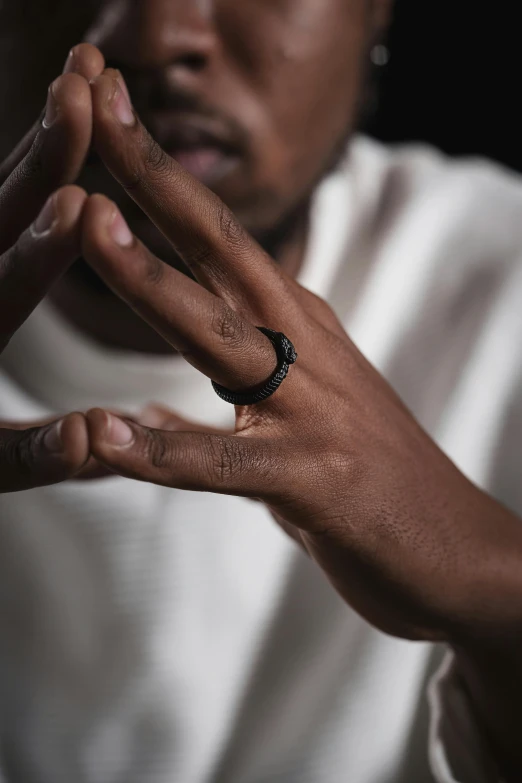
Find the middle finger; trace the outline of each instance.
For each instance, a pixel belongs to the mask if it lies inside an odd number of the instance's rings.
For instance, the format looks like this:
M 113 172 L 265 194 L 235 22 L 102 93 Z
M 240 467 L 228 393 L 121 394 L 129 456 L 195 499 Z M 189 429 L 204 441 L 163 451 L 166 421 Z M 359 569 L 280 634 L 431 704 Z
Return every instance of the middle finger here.
M 300 311 L 284 273 L 248 234 L 221 200 L 160 148 L 140 122 L 130 105 L 121 75 L 116 71 L 108 70 L 92 82 L 95 147 L 106 166 L 129 194 L 170 241 L 200 283 L 231 305 L 247 308 L 264 321 L 269 315 L 284 312 L 288 318 Z

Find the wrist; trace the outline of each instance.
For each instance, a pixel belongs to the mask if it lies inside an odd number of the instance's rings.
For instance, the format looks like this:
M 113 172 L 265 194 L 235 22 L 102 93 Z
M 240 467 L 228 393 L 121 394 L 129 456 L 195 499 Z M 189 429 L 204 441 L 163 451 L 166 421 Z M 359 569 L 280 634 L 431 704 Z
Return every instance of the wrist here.
M 445 624 L 444 635 L 449 644 L 458 650 L 466 650 L 471 654 L 480 649 L 495 651 L 510 650 L 522 631 L 522 521 L 495 500 L 473 486 L 473 494 L 466 505 L 468 513 L 464 530 L 470 531 L 460 537 L 459 552 L 453 562 L 459 573 L 453 584 L 450 613 Z
M 522 522 L 501 505 L 480 492 L 480 510 L 473 522 L 477 534 L 469 541 L 470 553 L 460 586 L 462 603 L 456 616 L 449 624 L 447 638 L 456 656 L 456 670 L 469 697 L 469 701 L 477 722 L 506 781 L 520 780 L 522 773 L 522 751 L 519 740 L 519 728 L 522 723 L 522 568 Z

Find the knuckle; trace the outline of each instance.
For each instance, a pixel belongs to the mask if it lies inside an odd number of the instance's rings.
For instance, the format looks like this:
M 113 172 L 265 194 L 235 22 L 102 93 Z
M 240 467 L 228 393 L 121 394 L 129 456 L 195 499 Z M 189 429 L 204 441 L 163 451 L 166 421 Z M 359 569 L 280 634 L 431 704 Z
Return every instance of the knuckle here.
M 241 443 L 235 441 L 231 438 L 223 438 L 216 437 L 210 438 L 209 461 L 209 472 L 212 479 L 216 479 L 221 484 L 225 484 L 229 483 L 231 479 L 240 477 L 245 471 L 247 458 Z
M 238 317 L 236 313 L 223 302 L 218 299 L 213 306 L 211 325 L 212 332 L 219 338 L 222 343 L 228 347 L 240 343 L 244 343 L 245 331 L 245 325 Z
M 163 472 L 171 468 L 173 461 L 172 447 L 168 439 L 156 433 L 149 432 L 147 440 L 146 450 L 148 458 L 155 469 Z
M 156 141 L 149 135 L 147 135 L 145 164 L 148 170 L 161 175 L 167 174 L 173 171 L 172 160 Z
M 257 484 L 261 483 L 275 490 L 277 482 L 277 461 L 264 449 L 258 445 L 254 446 L 239 438 L 223 436 L 208 435 L 209 448 L 204 451 L 207 456 L 207 471 L 211 482 L 226 487 L 238 488 L 251 480 L 254 475 Z
M 20 434 L 19 432 L 10 433 L 10 436 L 2 440 L 0 448 L 1 460 L 4 464 L 9 466 L 12 471 L 21 476 L 28 474 L 35 460 L 35 430 L 29 430 Z
M 164 276 L 165 267 L 161 260 L 159 259 L 151 253 L 146 253 L 144 264 L 144 271 L 146 282 L 154 286 L 160 284 Z
M 228 245 L 241 245 L 244 241 L 244 231 L 235 217 L 228 207 L 224 204 L 220 203 L 217 210 L 217 219 L 220 236 L 223 237 Z
M 164 176 L 172 173 L 173 169 L 171 159 L 149 133 L 143 130 L 144 136 L 139 144 L 139 152 L 126 150 L 127 162 L 125 167 L 129 173 L 122 184 L 125 190 L 130 193 L 150 188 L 150 178 L 159 175 Z

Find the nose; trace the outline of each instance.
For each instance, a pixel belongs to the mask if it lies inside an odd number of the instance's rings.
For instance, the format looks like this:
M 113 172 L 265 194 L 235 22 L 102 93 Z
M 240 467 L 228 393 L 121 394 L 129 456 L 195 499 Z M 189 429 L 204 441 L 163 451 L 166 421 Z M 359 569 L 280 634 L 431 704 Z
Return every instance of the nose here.
M 106 5 L 102 14 L 88 36 L 89 40 L 103 51 L 109 63 L 127 72 L 166 71 L 176 80 L 206 70 L 218 50 L 218 40 L 212 19 L 212 4 L 210 0 L 114 0 Z

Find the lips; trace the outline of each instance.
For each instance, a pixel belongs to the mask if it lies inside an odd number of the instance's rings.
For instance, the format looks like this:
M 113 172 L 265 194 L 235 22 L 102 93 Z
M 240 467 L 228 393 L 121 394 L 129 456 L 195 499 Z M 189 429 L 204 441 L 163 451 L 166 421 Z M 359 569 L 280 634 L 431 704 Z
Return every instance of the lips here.
M 156 115 L 147 119 L 146 124 L 153 136 L 165 151 L 190 173 L 207 186 L 215 185 L 236 167 L 240 163 L 241 151 L 239 142 L 219 121 L 194 114 L 177 112 L 168 114 Z
M 174 148 L 170 151 L 167 147 L 167 152 L 185 169 L 204 184 L 210 187 L 217 184 L 224 176 L 235 168 L 238 162 L 237 158 L 225 153 L 217 147 L 196 146 L 192 148 Z

